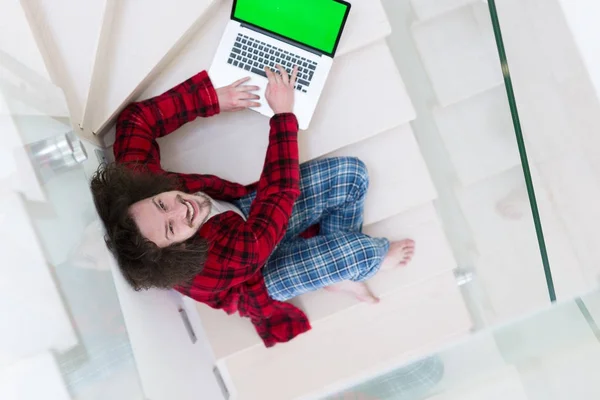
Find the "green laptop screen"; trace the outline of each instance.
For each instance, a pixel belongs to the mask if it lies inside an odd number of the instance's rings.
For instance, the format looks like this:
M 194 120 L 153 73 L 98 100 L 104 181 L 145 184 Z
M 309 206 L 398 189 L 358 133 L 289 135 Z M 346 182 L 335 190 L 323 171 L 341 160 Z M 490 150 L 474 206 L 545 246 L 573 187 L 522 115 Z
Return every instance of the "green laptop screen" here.
M 347 10 L 347 5 L 331 0 L 237 0 L 233 15 L 234 19 L 251 24 L 317 49 L 329 54 L 333 53 Z

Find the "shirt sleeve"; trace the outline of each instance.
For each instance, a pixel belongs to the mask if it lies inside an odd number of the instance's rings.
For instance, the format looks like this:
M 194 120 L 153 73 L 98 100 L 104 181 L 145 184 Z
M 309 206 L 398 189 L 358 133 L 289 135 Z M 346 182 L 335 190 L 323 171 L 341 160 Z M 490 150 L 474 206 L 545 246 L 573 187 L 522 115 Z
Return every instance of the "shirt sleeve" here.
M 126 107 L 119 116 L 116 125 L 116 138 L 113 150 L 116 162 L 129 165 L 133 168 L 140 166 L 153 173 L 162 173 L 175 176 L 187 192 L 195 192 L 202 191 L 213 197 L 225 200 L 232 200 L 243 196 L 247 191 L 244 186 L 209 175 L 173 173 L 163 170 L 160 161 L 160 150 L 156 139 L 170 134 L 186 123 L 200 117 L 208 117 L 220 113 L 218 96 L 206 71 L 202 71 L 189 79 L 160 95 L 140 102 L 133 103 Z
M 285 234 L 295 201 L 300 195 L 299 183 L 298 124 L 294 114 L 276 114 L 270 121 L 270 133 L 264 166 L 257 187 L 257 194 L 250 208 L 247 220 L 233 226 L 228 224 L 227 235 L 223 234 L 220 240 L 213 244 L 212 251 L 220 255 L 219 264 L 226 266 L 215 276 L 219 289 L 223 290 L 244 283 L 260 270 Z
M 152 171 L 161 171 L 159 146 L 156 141 L 157 138 L 168 135 L 186 123 L 200 117 L 207 117 L 220 113 L 218 98 L 206 71 L 202 71 L 198 74 L 160 95 L 140 102 L 132 103 L 125 108 L 118 117 L 116 128 L 116 139 L 113 149 L 116 161 L 122 163 L 134 163 L 143 164 Z

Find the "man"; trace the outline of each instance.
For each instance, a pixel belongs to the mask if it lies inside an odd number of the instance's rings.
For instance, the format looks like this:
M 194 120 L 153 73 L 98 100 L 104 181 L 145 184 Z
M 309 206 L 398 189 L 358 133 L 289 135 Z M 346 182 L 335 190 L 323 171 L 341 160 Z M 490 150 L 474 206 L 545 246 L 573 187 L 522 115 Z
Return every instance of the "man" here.
M 270 120 L 269 142 L 264 166 L 258 184 L 247 187 L 212 176 L 166 172 L 161 168 L 159 148 L 156 139 L 166 135 L 199 116 L 208 117 L 223 111 L 235 111 L 258 105 L 257 87 L 244 84 L 249 78 L 215 90 L 206 72 L 202 72 L 161 95 L 129 106 L 119 116 L 114 147 L 115 163 L 99 168 L 91 183 L 95 204 L 107 232 L 106 239 L 119 264 L 125 278 L 136 291 L 152 287 L 172 288 L 212 307 L 250 318 L 266 346 L 287 341 L 311 328 L 305 314 L 285 301 L 306 292 L 322 288 L 350 293 L 363 302 L 378 302 L 363 283 L 381 269 L 407 265 L 414 252 L 414 241 L 408 240 L 391 243 L 386 239 L 368 237 L 360 232 L 368 177 L 364 164 L 355 158 L 332 158 L 299 165 L 297 120 L 293 113 L 296 69 L 290 78 L 284 69 L 278 66 L 279 74 L 267 69 L 269 82 L 265 96 L 275 115 Z

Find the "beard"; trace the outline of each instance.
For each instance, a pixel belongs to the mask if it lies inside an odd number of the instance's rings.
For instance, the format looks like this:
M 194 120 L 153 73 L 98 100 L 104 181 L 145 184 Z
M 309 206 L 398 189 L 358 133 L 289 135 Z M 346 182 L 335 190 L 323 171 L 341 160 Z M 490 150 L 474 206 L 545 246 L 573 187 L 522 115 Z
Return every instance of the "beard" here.
M 212 204 L 209 198 L 205 195 L 201 193 L 197 193 L 192 196 L 196 197 L 196 202 L 198 206 L 199 212 L 200 213 L 202 213 L 206 211 L 206 215 L 203 219 L 199 224 L 198 229 L 209 219 L 212 208 Z

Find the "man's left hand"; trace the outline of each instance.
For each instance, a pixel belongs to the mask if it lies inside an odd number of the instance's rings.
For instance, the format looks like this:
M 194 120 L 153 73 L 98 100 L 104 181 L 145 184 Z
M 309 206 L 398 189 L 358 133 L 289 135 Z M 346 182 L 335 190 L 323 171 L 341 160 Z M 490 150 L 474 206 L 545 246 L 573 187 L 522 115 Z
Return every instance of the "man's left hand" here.
M 259 86 L 244 85 L 244 83 L 251 79 L 247 77 L 239 80 L 227 86 L 216 89 L 221 112 L 236 111 L 251 107 L 259 107 L 261 103 L 254 101 L 259 99 L 261 97 L 251 92 L 259 90 Z

